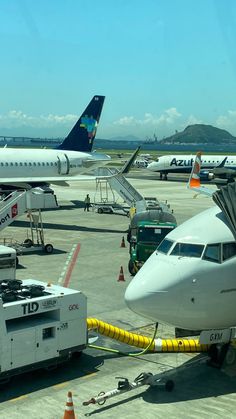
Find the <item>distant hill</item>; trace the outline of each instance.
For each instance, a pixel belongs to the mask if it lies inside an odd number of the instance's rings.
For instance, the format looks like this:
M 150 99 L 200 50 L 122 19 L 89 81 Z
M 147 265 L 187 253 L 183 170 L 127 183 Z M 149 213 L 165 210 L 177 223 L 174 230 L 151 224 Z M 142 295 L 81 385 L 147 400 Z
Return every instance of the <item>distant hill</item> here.
M 236 144 L 236 137 L 232 136 L 228 131 L 214 127 L 210 125 L 198 124 L 194 124 L 196 125 L 191 125 L 186 127 L 182 132 L 179 132 L 171 136 L 160 141 L 160 144 L 214 144 L 218 145 L 223 144 Z

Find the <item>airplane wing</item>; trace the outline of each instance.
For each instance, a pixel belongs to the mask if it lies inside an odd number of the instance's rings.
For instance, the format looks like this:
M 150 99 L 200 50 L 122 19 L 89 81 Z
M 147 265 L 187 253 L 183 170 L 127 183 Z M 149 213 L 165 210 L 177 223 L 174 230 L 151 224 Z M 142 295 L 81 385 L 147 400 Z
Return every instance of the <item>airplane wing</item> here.
M 217 190 L 217 188 L 213 189 L 208 188 L 202 185 L 201 186 L 200 180 L 201 160 L 201 152 L 197 152 L 194 163 L 192 169 L 187 187 L 191 190 L 204 194 L 208 196 L 212 196 L 215 191 Z

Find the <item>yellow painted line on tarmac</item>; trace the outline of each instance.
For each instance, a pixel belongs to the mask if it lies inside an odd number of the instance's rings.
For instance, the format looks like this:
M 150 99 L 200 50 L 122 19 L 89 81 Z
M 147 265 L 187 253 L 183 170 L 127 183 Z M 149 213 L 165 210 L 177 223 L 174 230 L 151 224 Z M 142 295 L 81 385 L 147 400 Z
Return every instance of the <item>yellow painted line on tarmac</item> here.
M 66 386 L 69 382 L 70 381 L 65 381 L 67 382 L 60 383 L 53 386 L 54 389 L 62 388 Z
M 96 375 L 98 374 L 95 372 L 93 373 L 89 373 L 82 377 L 80 378 L 85 379 L 86 379 Z
M 17 397 L 10 400 L 9 401 L 13 403 L 27 398 L 29 396 L 27 395 L 24 395 Z

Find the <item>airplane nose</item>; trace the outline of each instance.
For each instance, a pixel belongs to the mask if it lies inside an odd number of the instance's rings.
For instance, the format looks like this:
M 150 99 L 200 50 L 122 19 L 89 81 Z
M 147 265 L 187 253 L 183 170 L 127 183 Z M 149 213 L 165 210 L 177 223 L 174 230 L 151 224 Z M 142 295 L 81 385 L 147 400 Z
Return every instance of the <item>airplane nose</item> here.
M 172 292 L 176 282 L 179 280 L 179 276 L 176 270 L 176 265 L 170 266 L 169 264 L 167 269 L 166 263 L 159 261 L 157 255 L 153 254 L 141 269 L 135 276 L 127 288 L 125 294 L 125 302 L 130 309 L 140 315 L 148 318 L 154 321 L 161 321 L 169 323 L 169 318 L 173 318 L 173 312 L 176 308 L 178 304 L 178 300 L 177 296 Z M 172 299 L 174 294 L 176 298 Z

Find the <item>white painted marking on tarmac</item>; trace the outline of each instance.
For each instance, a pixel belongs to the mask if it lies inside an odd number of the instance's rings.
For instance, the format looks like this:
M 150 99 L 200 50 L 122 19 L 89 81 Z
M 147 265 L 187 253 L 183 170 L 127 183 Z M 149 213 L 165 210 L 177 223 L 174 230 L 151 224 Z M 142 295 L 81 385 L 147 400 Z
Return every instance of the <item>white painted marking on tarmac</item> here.
M 70 263 L 72 258 L 77 245 L 75 244 L 73 244 L 71 249 L 64 264 L 64 265 L 59 278 L 58 281 L 59 285 L 60 284 L 62 283 L 67 271 L 68 266 Z

